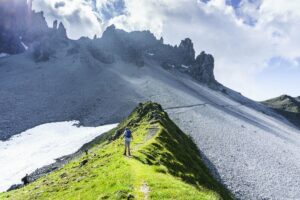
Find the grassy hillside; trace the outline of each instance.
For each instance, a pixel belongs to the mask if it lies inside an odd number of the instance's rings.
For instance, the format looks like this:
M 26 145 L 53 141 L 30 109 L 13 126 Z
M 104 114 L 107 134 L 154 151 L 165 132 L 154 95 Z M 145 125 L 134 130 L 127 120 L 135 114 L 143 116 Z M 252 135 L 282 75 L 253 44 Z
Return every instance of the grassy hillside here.
M 262 103 L 270 107 L 279 113 L 287 118 L 292 123 L 300 128 L 300 97 L 296 97 L 296 98 L 286 95 L 284 95 L 268 100 L 267 100 L 263 102 Z
M 13 191 L 0 194 L 0 199 L 24 200 L 41 199 L 49 199 L 53 200 L 57 199 L 72 200 L 82 199 L 86 200 L 103 199 L 178 199 L 182 200 L 187 199 L 233 199 L 228 191 L 212 177 L 202 161 L 196 146 L 190 138 L 186 135 L 171 121 L 166 113 L 162 110 L 160 105 L 148 102 L 144 104 L 140 104 L 127 119 L 122 122 L 117 128 L 99 137 L 90 143 L 84 146 L 83 149 L 89 148 L 89 155 L 82 154 L 71 161 L 63 167 L 56 171 L 48 175 L 43 177 L 23 188 Z M 133 156 L 129 157 L 123 156 L 123 152 L 124 140 L 120 134 L 116 134 L 117 129 L 121 133 L 125 127 L 129 127 L 133 132 L 132 152 Z

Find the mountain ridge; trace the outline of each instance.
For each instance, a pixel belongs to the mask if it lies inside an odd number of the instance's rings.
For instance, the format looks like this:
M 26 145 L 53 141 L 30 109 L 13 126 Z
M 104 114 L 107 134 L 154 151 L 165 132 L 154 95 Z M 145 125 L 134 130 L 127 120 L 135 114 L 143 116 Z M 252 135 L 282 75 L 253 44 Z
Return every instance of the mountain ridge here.
M 268 106 L 285 117 L 292 123 L 299 128 L 300 128 L 300 98 L 298 97 L 292 97 L 288 95 L 281 95 L 281 96 L 264 101 L 262 103 Z
M 164 108 L 168 108 L 168 115 L 184 132 L 189 134 L 200 149 L 203 160 L 216 179 L 224 184 L 239 199 L 296 199 L 300 196 L 299 183 L 300 166 L 299 131 L 284 117 L 267 106 L 249 99 L 234 91 L 213 81 L 205 82 L 212 79 L 213 59 L 208 54 L 204 54 L 204 59 L 200 56 L 196 63 L 190 40 L 183 40 L 182 45 L 174 46 L 163 44 L 163 38 L 158 39 L 152 36 L 149 31 L 135 31 L 131 33 L 111 27 L 112 33 L 105 36 L 105 40 L 100 38 L 91 39 L 85 38 L 73 41 L 58 33 L 57 28 L 59 24 L 55 23 L 53 27 L 40 37 L 36 37 L 36 43 L 24 43 L 29 48 L 21 53 L 0 58 L 0 132 L 1 140 L 8 140 L 11 136 L 44 123 L 75 120 L 80 122 L 79 126 L 97 126 L 119 122 L 130 114 L 131 110 L 137 106 L 139 102 L 151 101 L 159 103 Z M 197 80 L 193 75 L 199 75 L 201 80 Z M 196 74 L 192 73 L 192 69 L 197 69 Z
M 91 142 L 85 145 L 65 164 L 48 175 L 41 178 L 20 189 L 5 193 L 0 194 L 1 199 L 31 199 L 33 198 L 44 199 L 51 197 L 51 199 L 59 199 L 63 196 L 70 199 L 80 197 L 87 199 L 144 199 L 145 197 L 151 199 L 172 199 L 176 198 L 185 199 L 222 199 L 232 199 L 231 194 L 220 184 L 214 180 L 200 158 L 197 147 L 190 138 L 186 135 L 169 119 L 168 115 L 164 112 L 159 104 L 148 102 L 139 105 L 117 128 L 95 139 Z M 119 133 L 122 133 L 125 127 L 129 127 L 133 132 L 134 139 L 132 147 L 133 157 L 129 158 L 123 157 L 122 153 L 123 149 L 123 139 Z M 113 178 L 111 174 L 118 174 L 117 178 Z M 88 156 L 84 153 L 88 149 Z M 147 190 L 139 189 L 146 187 Z
M 7 84 L 9 88 L 14 87 L 13 89 L 5 92 L 12 96 L 11 103 L 16 106 L 3 106 L 3 113 L 7 113 L 8 118 L 13 114 L 15 109 L 25 110 L 15 105 L 20 103 L 31 104 L 29 95 L 16 100 L 20 98 L 13 95 L 22 91 L 11 92 L 22 88 L 30 93 L 38 89 L 37 84 L 49 91 L 55 89 L 54 93 L 60 90 L 58 87 L 54 88 L 53 87 L 54 82 L 77 81 L 81 82 L 80 71 L 84 71 L 83 74 L 92 73 L 87 71 L 98 70 L 94 68 L 108 67 L 110 65 L 119 65 L 121 62 L 141 68 L 147 65 L 157 65 L 169 72 L 179 72 L 188 75 L 195 80 L 212 88 L 217 88 L 222 86 L 215 80 L 213 72 L 214 66 L 214 58 L 209 54 L 202 52 L 196 57 L 192 41 L 187 38 L 181 41 L 179 45 L 174 46 L 163 44 L 163 39 L 158 39 L 149 31 L 138 31 L 128 32 L 118 29 L 113 25 L 109 26 L 104 32 L 101 38 L 87 39 L 89 38 L 82 38 L 78 40 L 71 40 L 67 38 L 66 31 L 62 23 L 59 23 L 55 20 L 52 28 L 48 28 L 38 36 L 34 42 L 25 44 L 29 46 L 25 52 L 17 52 L 16 54 L 6 57 L 0 59 L 0 71 L 6 74 L 3 80 Z M 37 120 L 40 122 L 28 121 L 32 125 L 24 127 L 21 123 L 12 125 L 14 122 L 9 119 L 3 120 L 0 132 L 0 140 L 7 140 L 13 135 L 44 122 L 56 121 L 61 117 L 47 117 L 47 120 Z M 35 73 L 37 77 L 32 77 L 32 83 L 26 82 L 25 77 L 18 77 L 20 83 L 25 82 L 22 86 L 17 83 L 9 84 L 9 79 L 15 75 L 23 73 L 26 71 Z M 66 120 L 79 119 L 83 124 L 90 125 L 96 125 L 84 123 L 72 110 L 72 117 L 68 111 Z M 49 73 L 53 73 L 53 70 L 57 70 L 54 74 L 60 74 L 61 80 L 54 80 Z M 26 118 L 29 113 L 17 114 L 22 118 Z M 45 80 L 44 76 L 49 77 L 53 79 L 53 84 L 50 80 Z M 50 97 L 45 100 L 38 100 L 40 101 L 49 102 Z M 44 19 L 42 13 L 36 14 Z M 61 66 L 49 67 L 53 65 L 63 65 Z M 92 76 L 98 75 L 101 70 Z M 40 94 L 32 94 L 32 96 L 36 96 Z M 27 103 L 22 101 L 28 99 Z M 46 116 L 39 116 L 43 119 Z M 34 35 L 34 31 L 29 33 Z M 39 71 L 42 67 L 44 71 Z M 4 101 L 2 104 L 7 105 Z M 44 106 L 39 104 L 38 107 Z M 38 114 L 41 115 L 40 110 Z

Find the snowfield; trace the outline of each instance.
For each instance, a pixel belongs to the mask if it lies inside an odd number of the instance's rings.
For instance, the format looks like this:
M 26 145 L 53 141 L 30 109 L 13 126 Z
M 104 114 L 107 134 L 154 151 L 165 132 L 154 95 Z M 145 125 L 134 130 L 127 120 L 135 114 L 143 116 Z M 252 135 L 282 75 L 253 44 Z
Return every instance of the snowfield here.
M 28 130 L 18 135 L 13 136 L 10 140 L 4 142 L 0 141 L 0 192 L 8 189 L 12 184 L 21 183 L 21 179 L 27 173 L 29 174 L 38 168 L 45 166 L 54 162 L 56 158 L 73 153 L 79 149 L 84 144 L 90 141 L 96 137 L 116 127 L 117 124 L 106 125 L 97 127 L 78 127 L 74 125 L 79 123 L 76 121 L 71 121 L 67 122 L 61 122 L 44 124 Z
M 238 199 L 247 199 L 251 200 L 268 199 L 281 200 L 294 199 L 300 199 L 300 131 L 283 118 L 266 107 L 248 99 L 228 89 L 224 92 L 213 90 L 196 82 L 189 76 L 173 69 L 165 70 L 160 65 L 151 55 L 144 58 L 144 67 L 123 61 L 117 57 L 112 64 L 105 64 L 94 58 L 85 48 L 87 41 L 81 40 L 76 48 L 77 53 L 68 55 L 68 47 L 60 49 L 55 56 L 46 62 L 34 62 L 25 54 L 0 59 L 0 135 L 2 140 L 36 126 L 42 124 L 55 121 L 62 121 L 77 120 L 85 126 L 96 126 L 115 123 L 120 121 L 129 114 L 138 103 L 149 100 L 160 103 L 182 130 L 193 137 L 201 151 L 207 165 L 213 172 L 215 176 L 229 188 Z M 25 165 L 20 169 L 10 172 L 11 168 L 1 170 L 2 175 L 16 173 L 25 175 L 20 171 Z M 11 154 L 2 149 L 0 159 L 5 156 L 5 163 L 12 158 Z M 56 155 L 51 157 L 48 162 L 53 161 Z M 22 152 L 21 147 L 17 147 L 18 151 Z M 20 139 L 14 137 L 12 141 Z M 18 175 L 17 180 L 22 176 Z

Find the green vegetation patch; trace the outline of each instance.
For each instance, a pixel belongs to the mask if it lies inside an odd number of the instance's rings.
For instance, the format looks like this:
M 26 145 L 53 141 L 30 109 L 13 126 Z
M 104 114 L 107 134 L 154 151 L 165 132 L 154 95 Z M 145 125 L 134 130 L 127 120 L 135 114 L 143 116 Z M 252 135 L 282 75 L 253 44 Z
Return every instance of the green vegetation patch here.
M 182 132 L 169 118 L 167 114 L 162 110 L 161 106 L 155 103 L 147 102 L 138 106 L 117 128 L 106 133 L 87 144 L 82 147 L 82 149 L 89 149 L 89 155 L 81 154 L 60 169 L 20 189 L 0 194 L 0 199 L 24 200 L 41 199 L 87 200 L 102 199 L 178 199 L 182 200 L 187 199 L 232 199 L 231 194 L 219 183 L 213 178 L 201 159 L 198 148 L 189 137 Z M 125 127 L 129 127 L 133 133 L 133 140 L 131 146 L 133 156 L 129 157 L 123 156 L 124 148 L 124 140 L 121 134 Z
M 282 115 L 295 125 L 300 128 L 300 99 L 299 97 L 295 98 L 292 97 L 287 95 L 282 95 L 282 96 L 261 102 L 264 104 L 268 106 L 277 112 Z

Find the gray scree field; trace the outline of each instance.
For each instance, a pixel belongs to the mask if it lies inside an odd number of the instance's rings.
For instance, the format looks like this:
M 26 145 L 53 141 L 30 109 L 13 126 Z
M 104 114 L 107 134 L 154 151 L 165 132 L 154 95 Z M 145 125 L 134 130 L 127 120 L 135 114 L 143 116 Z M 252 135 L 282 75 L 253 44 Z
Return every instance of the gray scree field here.
M 182 130 L 191 136 L 197 144 L 207 165 L 218 179 L 224 183 L 234 194 L 239 199 L 278 199 L 282 200 L 291 199 L 300 199 L 300 131 L 283 118 L 265 106 L 250 100 L 235 92 L 217 83 L 213 78 L 212 69 L 202 68 L 214 61 L 211 56 L 203 53 L 194 60 L 194 54 L 189 40 L 184 40 L 179 47 L 171 47 L 152 37 L 149 32 L 140 32 L 126 33 L 111 27 L 104 33 L 102 38 L 94 40 L 83 39 L 76 41 L 71 41 L 65 38 L 44 38 L 41 42 L 47 46 L 32 46 L 25 53 L 0 58 L 0 135 L 2 140 L 8 139 L 12 136 L 25 130 L 44 123 L 71 120 L 79 120 L 83 126 L 94 126 L 118 122 L 129 114 L 132 109 L 140 102 L 151 100 L 160 103 Z M 184 59 L 178 60 L 177 55 L 185 55 Z

